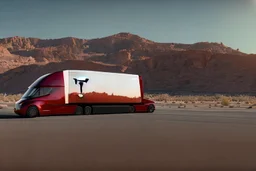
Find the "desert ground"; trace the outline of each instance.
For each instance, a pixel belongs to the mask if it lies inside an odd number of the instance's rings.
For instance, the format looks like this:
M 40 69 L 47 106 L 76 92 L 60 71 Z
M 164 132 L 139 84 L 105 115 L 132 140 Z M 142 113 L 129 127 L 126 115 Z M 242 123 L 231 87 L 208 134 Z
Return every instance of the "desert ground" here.
M 209 108 L 208 103 L 194 108 L 193 103 L 189 104 L 185 107 L 179 107 L 181 104 L 158 102 L 155 113 L 111 114 L 84 116 L 56 116 L 32 118 L 33 119 L 20 118 L 12 112 L 13 103 L 1 103 L 3 108 L 0 111 L 0 141 L 2 146 L 0 156 L 0 170 L 9 171 L 62 170 L 62 171 L 73 170 L 88 170 L 92 171 L 100 170 L 104 171 L 109 170 L 143 170 L 147 171 L 152 170 L 198 171 L 203 170 L 234 171 L 239 170 L 243 171 L 256 170 L 256 165 L 255 161 L 256 155 L 256 150 L 255 146 L 256 142 L 256 109 L 252 108 L 248 110 L 246 105 L 235 108 L 223 107 L 215 107 Z

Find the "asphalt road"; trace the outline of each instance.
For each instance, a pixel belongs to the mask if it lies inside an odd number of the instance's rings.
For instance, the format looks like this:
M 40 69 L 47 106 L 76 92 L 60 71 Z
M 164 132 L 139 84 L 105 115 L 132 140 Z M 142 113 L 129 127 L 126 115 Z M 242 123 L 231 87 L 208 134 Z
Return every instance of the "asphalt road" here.
M 125 114 L 81 116 L 60 116 L 44 117 L 29 119 L 24 119 L 16 117 L 10 109 L 0 109 L 0 142 L 1 146 L 0 155 L 0 170 L 3 171 L 39 171 L 43 170 L 64 171 L 70 170 L 71 171 L 81 170 L 92 171 L 100 170 L 105 171 L 122 171 L 127 170 L 131 171 L 142 170 L 148 171 L 155 170 L 159 171 L 164 170 L 180 171 L 181 170 L 193 170 L 198 171 L 202 170 L 211 171 L 230 170 L 234 171 L 239 170 L 243 171 L 256 170 L 256 110 L 234 110 L 230 111 L 220 110 L 199 111 L 182 109 L 178 109 L 158 108 L 154 114 Z

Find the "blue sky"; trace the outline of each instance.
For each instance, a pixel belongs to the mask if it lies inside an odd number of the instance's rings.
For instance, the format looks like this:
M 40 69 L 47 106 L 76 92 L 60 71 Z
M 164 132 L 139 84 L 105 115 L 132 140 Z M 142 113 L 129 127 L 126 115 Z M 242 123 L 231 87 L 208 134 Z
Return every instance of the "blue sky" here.
M 202 41 L 217 42 L 221 42 L 235 49 L 238 48 L 242 51 L 248 53 L 256 53 L 256 0 L 160 0 L 136 0 L 125 1 L 123 0 L 0 0 L 0 38 L 6 37 L 17 36 L 45 38 L 54 38 L 69 37 L 69 36 L 88 39 L 104 37 L 121 32 L 128 32 L 139 35 L 148 39 L 159 42 L 193 43 Z

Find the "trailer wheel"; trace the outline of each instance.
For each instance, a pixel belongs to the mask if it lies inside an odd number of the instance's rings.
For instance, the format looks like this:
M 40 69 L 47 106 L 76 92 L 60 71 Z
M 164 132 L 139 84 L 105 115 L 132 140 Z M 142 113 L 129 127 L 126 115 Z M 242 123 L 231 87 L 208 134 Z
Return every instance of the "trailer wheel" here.
M 92 114 L 92 107 L 88 106 L 85 106 L 84 109 L 84 113 L 85 115 L 89 115 Z
M 26 116 L 27 117 L 31 118 L 39 116 L 39 111 L 37 107 L 35 106 L 31 106 L 27 109 Z
M 75 115 L 82 115 L 83 113 L 83 108 L 81 106 L 77 106 L 75 111 Z
M 154 105 L 152 104 L 151 103 L 148 107 L 148 111 L 149 113 L 153 113 L 155 109 Z
M 131 113 L 135 113 L 136 110 L 134 106 L 130 106 L 129 109 L 130 114 Z

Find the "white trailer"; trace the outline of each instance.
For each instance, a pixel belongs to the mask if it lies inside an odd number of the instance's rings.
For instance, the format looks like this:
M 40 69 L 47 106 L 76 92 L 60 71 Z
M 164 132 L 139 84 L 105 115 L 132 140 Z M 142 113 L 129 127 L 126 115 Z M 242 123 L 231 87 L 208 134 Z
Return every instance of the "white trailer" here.
M 143 95 L 141 83 L 139 75 L 132 74 L 116 73 L 95 71 L 83 70 L 65 70 L 63 76 L 64 74 L 65 103 L 68 104 L 78 103 L 105 104 L 113 103 L 114 104 L 135 104 L 142 103 L 142 99 Z

